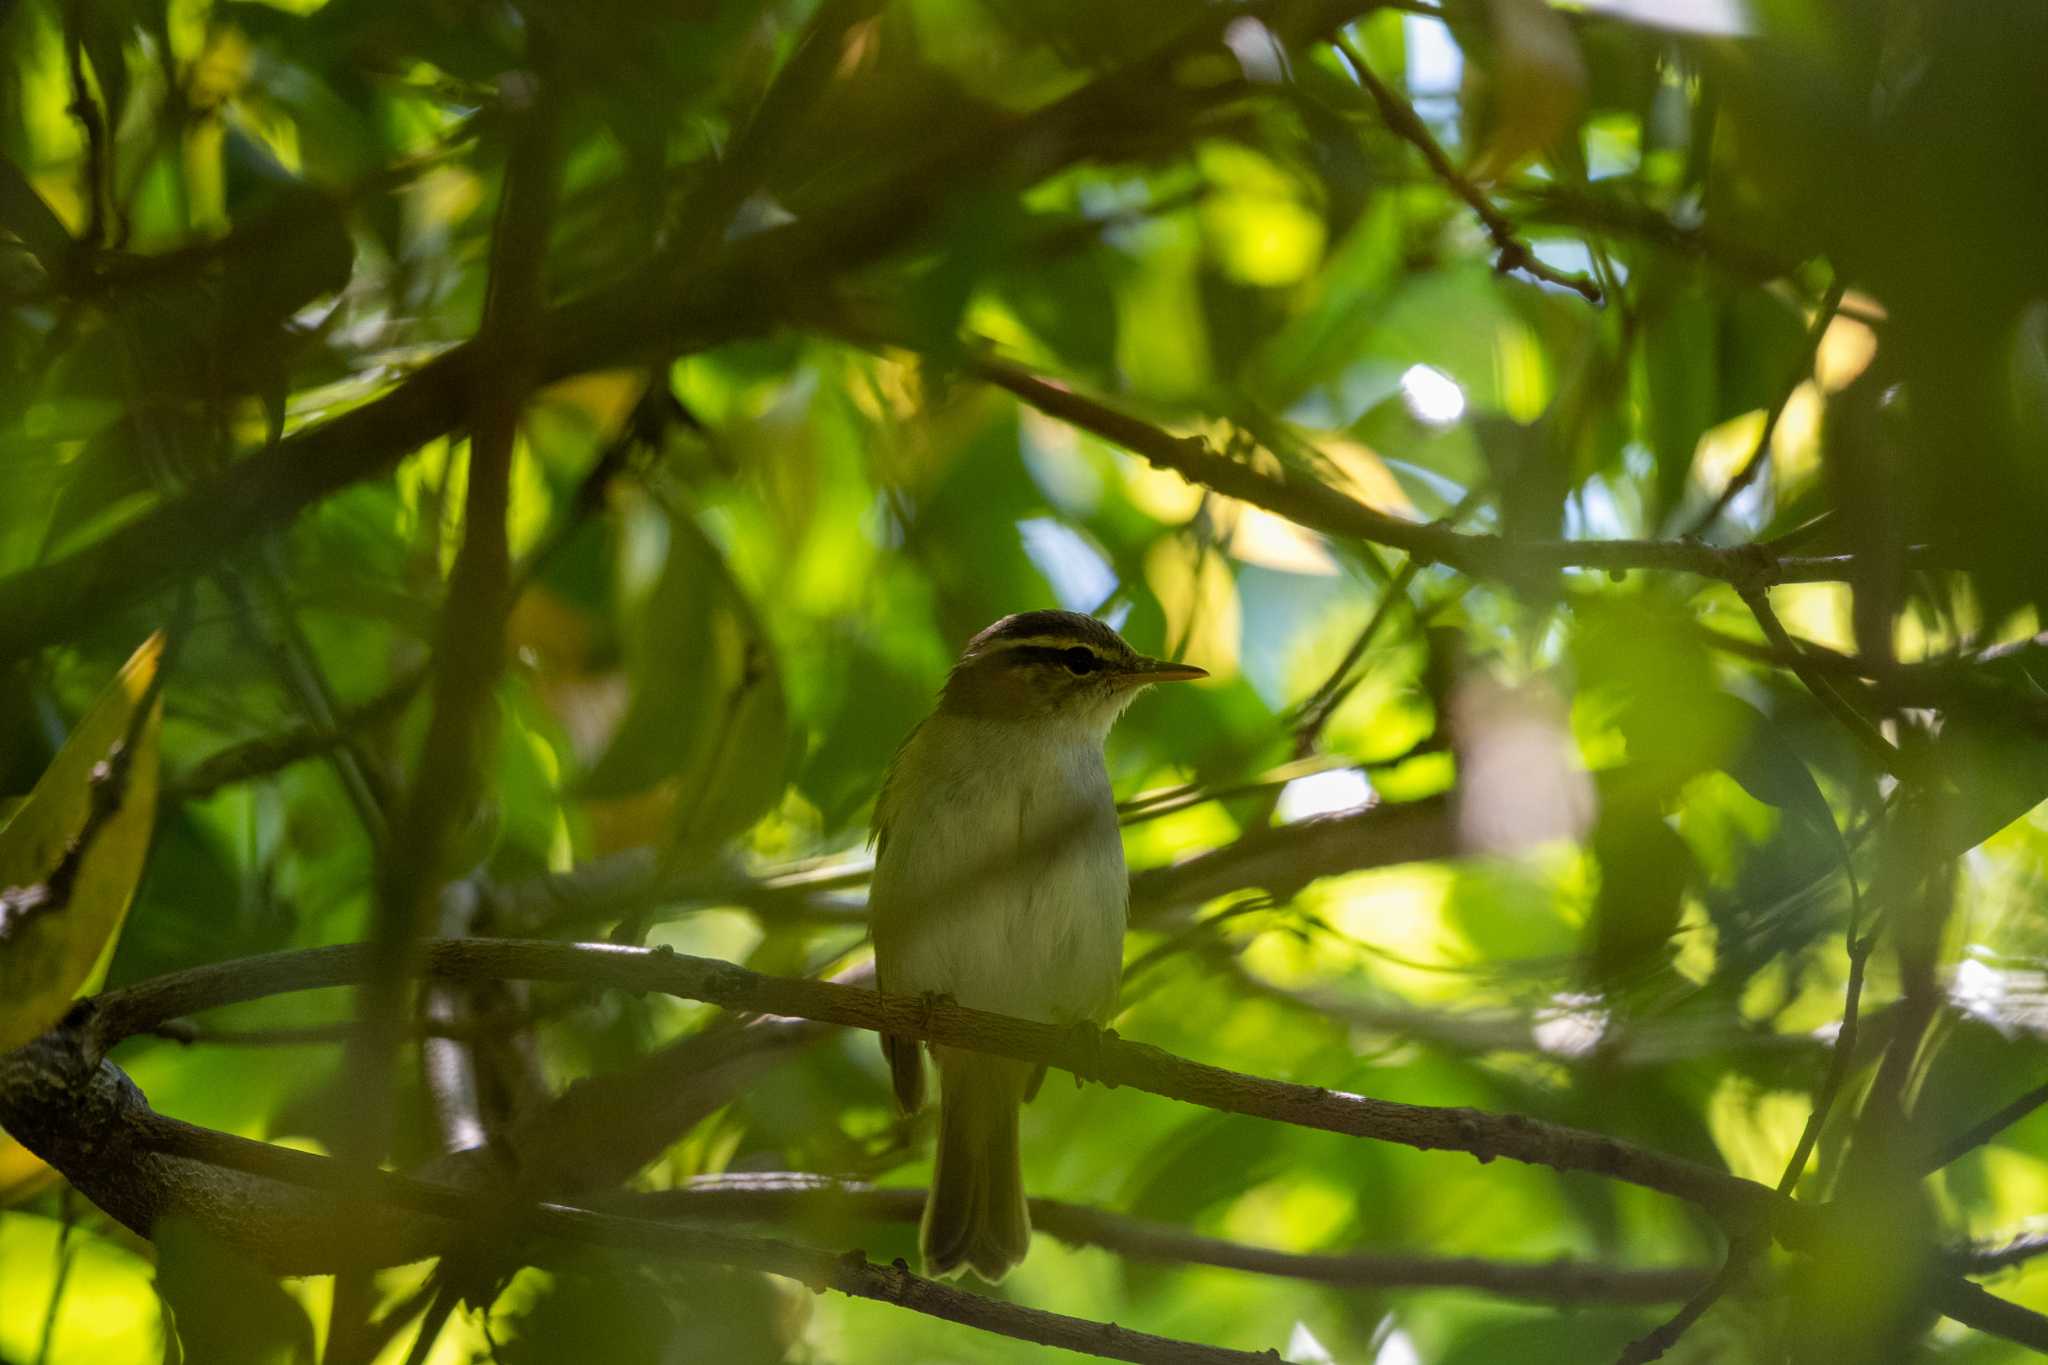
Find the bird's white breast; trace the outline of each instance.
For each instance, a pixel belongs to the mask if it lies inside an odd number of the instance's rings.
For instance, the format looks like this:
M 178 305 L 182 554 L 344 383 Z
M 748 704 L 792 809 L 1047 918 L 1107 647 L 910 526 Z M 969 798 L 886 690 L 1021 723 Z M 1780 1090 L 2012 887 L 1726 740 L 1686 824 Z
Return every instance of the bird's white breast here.
M 1128 887 L 1114 803 L 1102 757 L 1100 733 L 1079 727 L 1050 734 L 1027 727 L 940 714 L 920 728 L 899 760 L 886 805 L 886 835 L 870 893 L 879 985 L 888 992 L 948 994 L 963 1005 L 1057 1022 L 1106 1021 L 1115 1013 Z

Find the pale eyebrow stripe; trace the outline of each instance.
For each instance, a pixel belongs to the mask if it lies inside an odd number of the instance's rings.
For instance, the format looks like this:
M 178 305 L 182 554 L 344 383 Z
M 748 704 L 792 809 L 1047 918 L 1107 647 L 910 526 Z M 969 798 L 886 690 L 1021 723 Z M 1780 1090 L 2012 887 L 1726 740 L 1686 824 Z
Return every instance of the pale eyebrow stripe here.
M 990 650 L 1006 650 L 1029 647 L 1062 649 L 1077 647 L 1085 648 L 1100 658 L 1109 657 L 1099 645 L 1084 639 L 1059 635 L 1036 635 L 1027 637 L 1005 638 L 992 643 Z

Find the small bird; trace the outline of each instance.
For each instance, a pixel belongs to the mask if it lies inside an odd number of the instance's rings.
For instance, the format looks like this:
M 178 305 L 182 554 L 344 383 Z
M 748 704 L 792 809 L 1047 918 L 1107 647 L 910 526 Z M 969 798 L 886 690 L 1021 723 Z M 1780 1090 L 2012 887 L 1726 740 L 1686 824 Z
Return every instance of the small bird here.
M 1116 808 L 1104 760 L 1106 734 L 1140 690 L 1149 684 L 1206 677 L 1204 669 L 1139 655 L 1111 628 L 1085 614 L 1035 610 L 1005 617 L 972 638 L 952 670 L 935 711 L 913 731 L 893 760 L 873 817 L 877 856 L 870 900 L 878 988 L 886 992 L 949 998 L 961 1005 L 1054 1023 L 1100 1027 L 1114 1017 L 1119 994 L 1128 887 Z M 1025 1256 L 1031 1232 L 1019 1165 L 1019 1106 L 1034 1095 L 1044 1071 L 1025 1062 L 933 1044 L 941 1095 L 937 1159 L 919 1235 L 926 1273 L 944 1277 L 968 1267 L 996 1282 Z M 894 1093 L 905 1114 L 924 1103 L 925 1074 L 918 1040 L 884 1034 Z

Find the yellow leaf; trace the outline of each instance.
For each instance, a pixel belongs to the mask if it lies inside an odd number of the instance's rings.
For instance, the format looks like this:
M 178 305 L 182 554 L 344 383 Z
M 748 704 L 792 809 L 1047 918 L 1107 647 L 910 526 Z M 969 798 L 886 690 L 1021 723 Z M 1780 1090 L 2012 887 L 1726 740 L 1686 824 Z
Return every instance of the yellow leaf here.
M 1472 178 L 1483 183 L 1503 179 L 1573 131 L 1585 99 L 1588 73 L 1576 39 L 1566 22 L 1542 0 L 1493 0 L 1489 6 L 1497 57 L 1491 75 L 1493 84 L 1490 126 L 1481 151 L 1468 171 Z
M 97 771 L 128 732 L 135 709 L 149 693 L 160 662 L 164 639 L 159 632 L 143 644 L 84 716 L 26 800 L 0 828 L 0 905 L 0 1051 L 20 1045 L 57 1023 L 74 997 L 100 980 L 140 875 L 152 830 L 159 775 L 160 699 L 142 726 L 127 767 L 120 803 L 83 844 L 68 890 L 59 903 L 41 909 L 21 907 L 21 894 L 44 885 L 66 860 L 68 848 L 88 830 Z
M 11 1137 L 0 1132 L 0 1209 L 12 1207 L 25 1202 L 59 1179 L 57 1172 Z

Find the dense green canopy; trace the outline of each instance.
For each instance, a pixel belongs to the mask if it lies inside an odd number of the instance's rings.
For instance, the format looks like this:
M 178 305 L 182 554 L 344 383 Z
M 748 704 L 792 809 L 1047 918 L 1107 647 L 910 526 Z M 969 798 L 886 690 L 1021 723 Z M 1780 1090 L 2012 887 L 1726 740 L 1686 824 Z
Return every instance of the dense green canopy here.
M 2017 1360 L 2048 1345 L 2048 1118 L 2048 677 L 2048 269 L 2048 11 L 2025 0 L 1614 0 L 1556 8 L 1537 0 L 671 0 L 10 0 L 0 15 L 0 780 L 0 949 L 0 1192 L 0 1365 L 150 1362 L 1025 1361 L 1062 1346 L 1110 1358 L 1410 1362 Z M 863 896 L 872 798 L 964 640 L 1002 614 L 1047 606 L 1092 613 L 1212 679 L 1143 696 L 1110 739 L 1133 891 L 1119 1037 L 1174 1055 L 870 993 Z M 880 1024 L 1115 1082 L 1050 1081 L 1023 1117 L 1033 1250 L 1001 1286 L 917 1278 L 915 1222 L 934 1123 L 892 1109 Z

